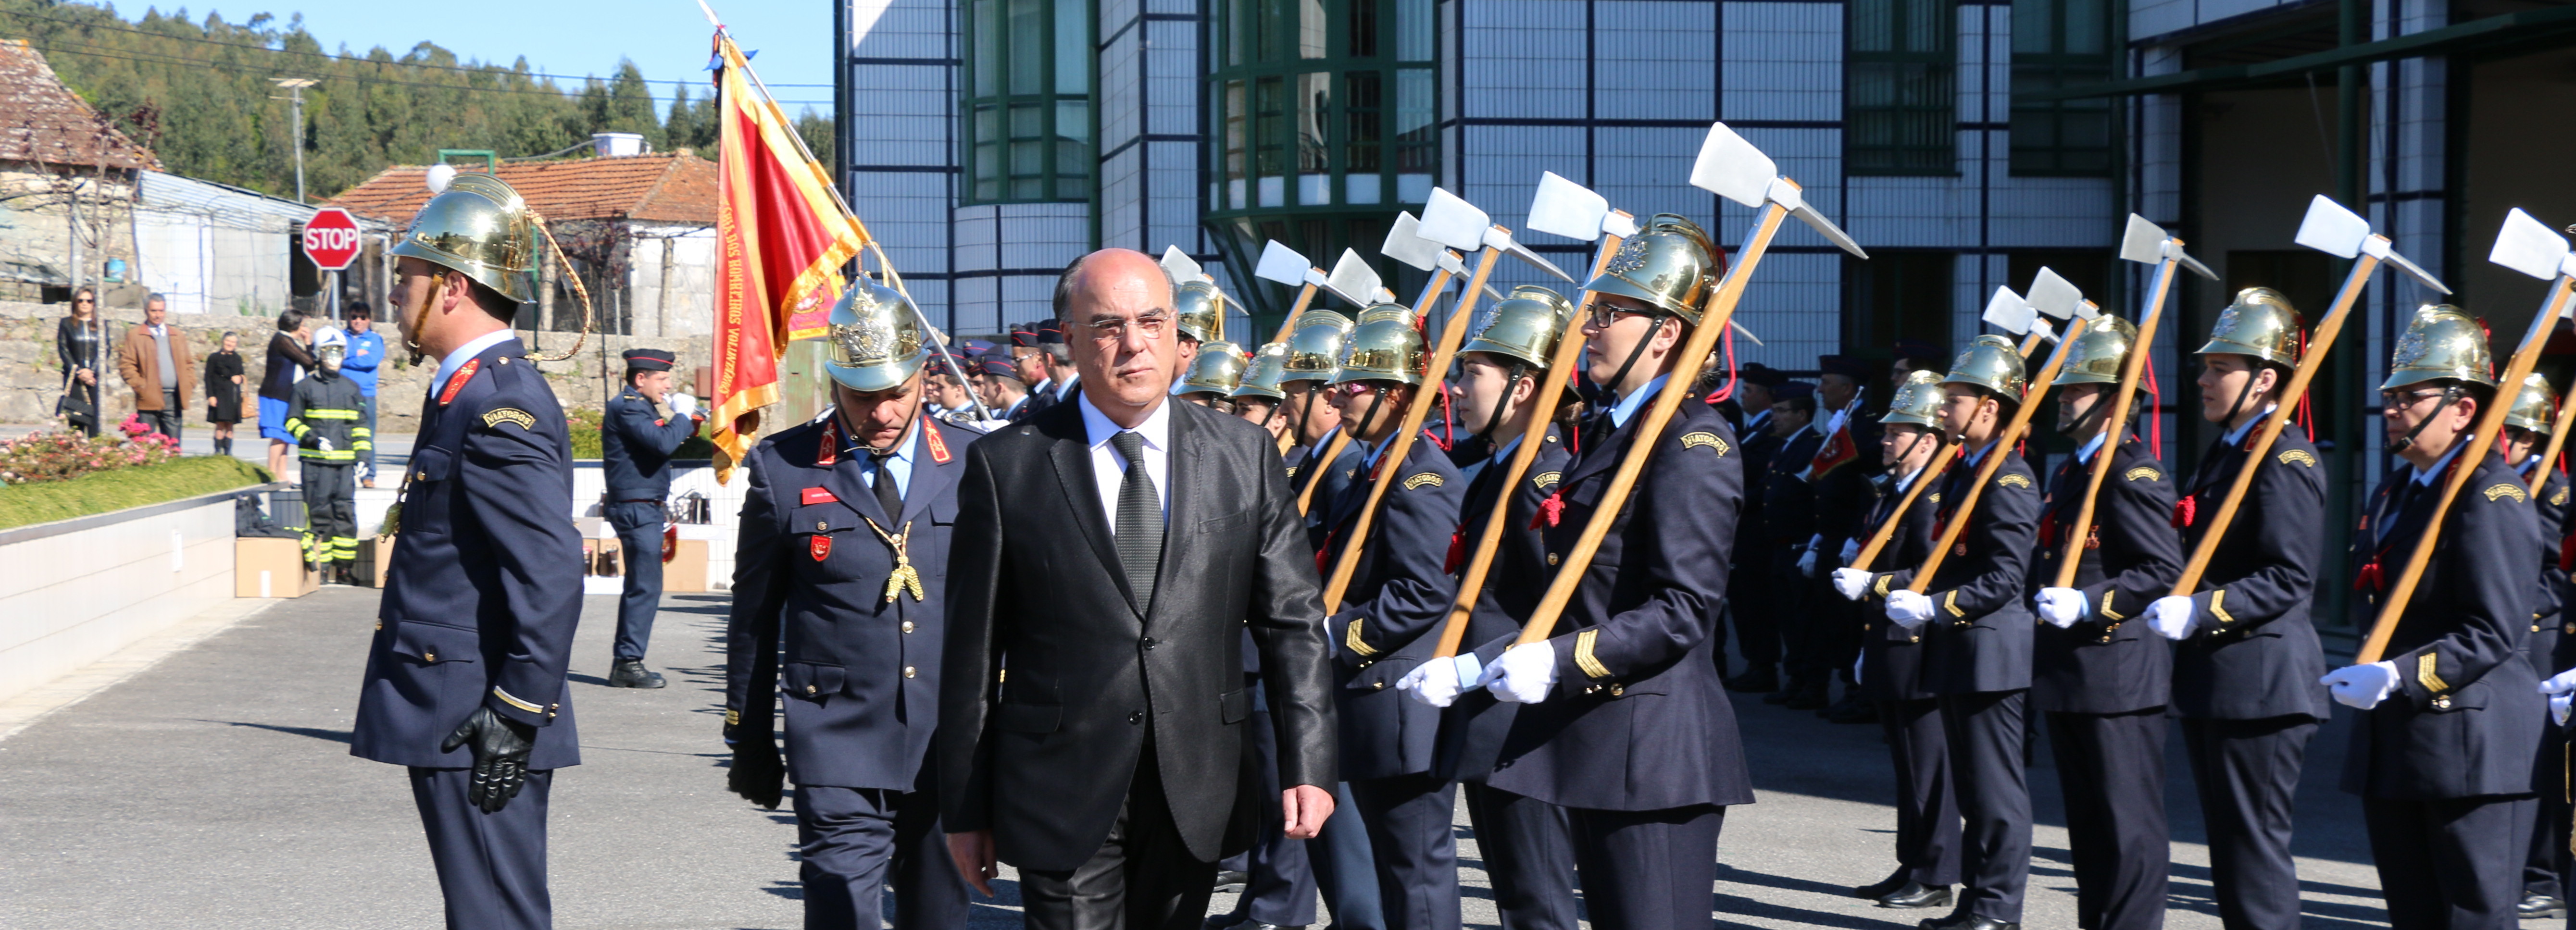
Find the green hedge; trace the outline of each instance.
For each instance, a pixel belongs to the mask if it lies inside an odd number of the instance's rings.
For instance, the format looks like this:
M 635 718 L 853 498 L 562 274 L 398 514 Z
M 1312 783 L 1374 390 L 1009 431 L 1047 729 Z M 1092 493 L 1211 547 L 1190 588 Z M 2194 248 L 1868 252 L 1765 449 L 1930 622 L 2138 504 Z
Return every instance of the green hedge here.
M 0 487 L 0 529 L 57 521 L 187 498 L 264 483 L 273 480 L 264 469 L 229 457 L 197 456 L 151 465 L 97 472 L 69 480 Z
M 575 459 L 598 459 L 602 457 L 601 427 L 605 416 L 601 410 L 576 408 L 566 412 L 568 424 L 569 437 Z M 707 437 L 707 429 L 702 425 L 698 434 L 683 442 L 671 458 L 678 460 L 699 460 L 712 458 L 716 449 Z

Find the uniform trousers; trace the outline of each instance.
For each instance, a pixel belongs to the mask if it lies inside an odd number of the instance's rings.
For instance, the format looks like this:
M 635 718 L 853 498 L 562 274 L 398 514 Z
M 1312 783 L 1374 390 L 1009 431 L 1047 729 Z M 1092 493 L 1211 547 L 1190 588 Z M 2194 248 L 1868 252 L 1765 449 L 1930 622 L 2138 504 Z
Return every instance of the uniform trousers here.
M 2515 909 L 2519 897 L 2521 849 L 2497 842 L 2498 837 L 2516 834 L 2515 820 L 2529 818 L 2531 807 L 2518 803 L 2523 796 L 2480 796 L 2437 800 L 2394 800 L 2364 797 L 2361 802 L 2389 920 L 2393 930 L 2508 930 L 2518 924 Z
M 2170 857 L 2169 834 L 2163 801 L 2167 729 L 2164 707 L 2121 714 L 2046 713 L 2044 717 L 2065 806 L 2073 869 L 2078 887 L 2078 927 L 2087 930 L 2155 930 L 2163 925 Z
M 1456 783 L 1431 774 L 1415 774 L 1348 782 L 1370 841 L 1385 930 L 1458 930 L 1461 920 L 1453 820 L 1456 803 Z
M 1249 922 L 1295 927 L 1316 923 L 1317 888 L 1315 874 L 1307 852 L 1307 841 L 1287 838 L 1279 807 L 1265 802 L 1259 805 L 1263 814 L 1253 846 L 1243 854 L 1225 859 L 1225 868 L 1235 868 L 1247 874 L 1246 886 L 1226 920 L 1215 923 Z M 1254 687 L 1254 707 L 1247 722 L 1247 733 L 1259 762 L 1261 799 L 1278 798 L 1282 793 L 1276 761 L 1276 736 L 1262 689 Z
M 1797 571 L 1792 556 L 1778 555 L 1773 558 L 1775 570 L 1762 580 L 1770 587 L 1771 611 L 1780 645 L 1782 663 L 1788 676 L 1783 687 L 1811 681 L 1820 668 L 1817 650 L 1819 628 L 1824 621 L 1816 615 L 1811 581 Z
M 625 574 L 612 657 L 620 662 L 645 658 L 663 587 L 663 560 L 664 511 L 659 501 L 612 502 L 608 506 L 609 523 L 616 529 L 621 546 Z
M 2031 858 L 2032 812 L 2027 786 L 2025 761 L 2027 689 L 1947 695 L 1938 698 L 1963 824 L 1963 885 L 1955 913 L 2009 922 L 2020 922 Z
M 805 927 L 811 930 L 878 930 L 882 923 L 884 888 L 895 889 L 895 930 L 963 930 L 968 920 L 968 889 L 947 849 L 934 790 L 899 791 L 799 784 L 795 795 Z
M 1141 751 L 1127 796 L 1100 848 L 1079 867 L 1063 871 L 1020 870 L 1020 889 L 1027 930 L 1199 930 L 1210 900 L 1218 863 L 1195 858 L 1179 833 L 1163 788 L 1150 739 Z
M 1712 804 L 1670 809 L 1633 811 L 1566 808 L 1577 863 L 1593 927 L 1600 930 L 1706 930 L 1713 924 L 1715 857 L 1726 808 Z
M 2181 717 L 2180 724 L 2195 781 L 2210 851 L 2212 882 L 2223 926 L 2230 930 L 2294 928 L 2300 925 L 2299 887 L 2292 852 L 2294 799 L 2307 744 L 2317 730 L 2318 720 L 2302 714 L 2247 720 Z
M 356 556 L 355 484 L 353 464 L 302 462 L 302 492 L 308 519 L 307 561 L 317 564 L 353 563 Z
M 1831 566 L 1819 568 L 1819 578 L 1809 581 L 1811 612 L 1819 626 L 1816 646 L 1818 679 L 1837 674 L 1847 682 L 1854 681 L 1854 668 L 1861 651 L 1865 618 L 1863 605 L 1841 598 L 1831 587 Z
M 1499 912 L 1502 930 L 1577 930 L 1577 904 L 1573 890 L 1576 866 L 1569 835 L 1570 827 L 1565 809 L 1549 803 L 1469 781 L 1461 786 L 1483 866 L 1489 876 Z
M 1348 782 L 1336 787 L 1336 807 L 1315 839 L 1306 841 L 1309 861 L 1336 930 L 1387 930 L 1371 844 L 1359 807 Z
M 1956 780 L 1950 764 L 1949 749 L 1937 698 L 1878 702 L 1879 716 L 1889 749 L 1897 784 L 1896 856 L 1908 879 L 1930 886 L 1946 886 L 1959 882 L 1962 839 Z
M 1779 607 L 1773 603 L 1767 571 L 1763 568 L 1737 567 L 1731 571 L 1725 610 L 1734 628 L 1737 648 L 1745 657 L 1747 674 L 1760 674 L 1776 668 L 1781 659 L 1782 650 L 1778 625 Z M 1717 654 L 1721 674 L 1725 673 L 1723 650 L 1712 650 Z
M 2571 866 L 2570 844 L 2571 808 L 2568 799 L 2568 742 L 2562 727 L 2545 727 L 2535 767 L 2535 815 L 2523 875 L 2524 893 L 2564 899 L 2567 893 L 2567 876 Z
M 551 927 L 551 904 L 547 881 L 546 816 L 553 770 L 528 772 L 521 791 L 499 811 L 487 814 L 466 800 L 472 769 L 410 767 L 408 772 L 414 799 L 420 815 L 440 885 L 448 930 L 543 930 Z

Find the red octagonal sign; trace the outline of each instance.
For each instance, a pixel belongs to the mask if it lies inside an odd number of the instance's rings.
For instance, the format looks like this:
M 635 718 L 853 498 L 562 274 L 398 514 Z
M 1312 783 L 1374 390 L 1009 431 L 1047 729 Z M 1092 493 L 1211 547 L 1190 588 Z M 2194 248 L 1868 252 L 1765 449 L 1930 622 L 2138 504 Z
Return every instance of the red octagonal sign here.
M 301 238 L 301 248 L 310 261 L 320 269 L 337 271 L 345 268 L 355 259 L 360 249 L 359 228 L 354 218 L 342 208 L 326 207 L 317 211 L 307 223 Z

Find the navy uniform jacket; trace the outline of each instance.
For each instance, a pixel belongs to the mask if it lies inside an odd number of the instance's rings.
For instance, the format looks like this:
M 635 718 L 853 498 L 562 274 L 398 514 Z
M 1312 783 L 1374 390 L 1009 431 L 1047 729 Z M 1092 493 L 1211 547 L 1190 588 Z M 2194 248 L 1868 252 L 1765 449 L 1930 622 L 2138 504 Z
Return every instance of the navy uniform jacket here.
M 2029 466 L 2011 450 L 1989 450 L 2007 456 L 1978 500 L 1974 514 L 1924 593 L 1933 601 L 1933 617 L 1917 630 L 1924 638 L 1922 687 L 1936 695 L 2010 691 L 2031 687 L 2035 618 L 2028 604 L 2025 585 L 2042 500 Z M 1952 520 L 1980 470 L 1962 454 L 1943 478 L 1936 523 Z M 1906 568 L 1872 581 L 1873 592 L 1908 588 L 1918 569 Z
M 2170 593 L 2184 563 L 2179 536 L 2171 525 L 2176 489 L 2168 471 L 2134 436 L 2118 446 L 2096 500 L 2095 521 L 2080 556 L 2073 586 L 2084 593 L 2092 612 L 2064 630 L 2041 621 L 2036 627 L 2033 704 L 2040 711 L 2098 714 L 2128 713 L 2167 705 L 2170 694 L 2172 647 L 2145 622 L 2146 606 Z M 2054 584 L 2067 540 L 2079 532 L 2074 526 L 2092 467 L 2068 454 L 2052 481 L 2029 582 L 2031 592 Z
M 697 423 L 692 417 L 657 418 L 651 403 L 630 386 L 607 403 L 601 428 L 603 473 L 610 502 L 636 500 L 663 501 L 669 494 L 671 475 L 669 464 L 672 453 L 696 432 Z
M 1927 700 L 1938 696 L 1923 679 L 1922 629 L 1910 631 L 1886 619 L 1881 603 L 1888 592 L 1904 586 L 1899 577 L 1911 579 L 1912 569 L 1874 573 L 1864 599 L 1872 607 L 1864 611 L 1861 686 L 1866 697 L 1875 701 Z M 1875 565 L 1918 566 L 1927 559 L 1935 543 L 1944 482 L 1943 475 L 1925 474 L 1915 480 L 1935 482 L 1917 496 L 1876 560 Z M 1904 494 L 1892 481 L 1873 507 L 1866 523 L 1873 534 L 1903 500 Z
M 2567 538 L 2576 527 L 2576 508 L 2569 507 L 2570 485 L 2567 476 L 2551 468 L 2531 501 L 2542 535 L 2542 572 L 2532 611 L 2533 617 L 2523 653 L 2538 675 L 2545 679 L 2566 666 L 2555 665 L 2563 636 L 2564 602 L 2569 574 L 2562 561 Z
M 2310 619 L 2317 567 L 2323 558 L 2325 479 L 2320 459 L 2302 431 L 2284 429 L 2259 467 L 2228 533 L 2215 550 L 2193 599 L 2199 619 L 2194 634 L 2176 645 L 2171 701 L 2179 716 L 2222 719 L 2260 719 L 2297 713 L 2323 719 L 2331 715 L 2324 688 L 2317 683 L 2325 671 L 2320 642 Z M 2179 508 L 2186 554 L 2197 545 L 2247 454 L 2220 439 L 2204 456 Z
M 1031 388 L 1028 396 L 1020 406 L 1015 422 L 1026 422 L 1045 410 L 1059 402 L 1057 391 L 1058 385 L 1050 378 Z
M 1823 537 L 1819 543 L 1817 578 L 1827 578 L 1832 570 L 1841 567 L 1840 556 L 1846 542 L 1857 540 L 1864 544 L 1877 525 L 1867 518 L 1878 502 L 1878 485 L 1872 480 L 1879 451 L 1875 440 L 1860 453 L 1870 461 L 1855 458 L 1832 468 L 1815 479 L 1816 532 Z
M 1555 627 L 1550 644 L 1558 658 L 1558 681 L 1545 701 L 1519 709 L 1488 785 L 1562 806 L 1610 810 L 1650 810 L 1753 802 L 1735 719 L 1711 655 L 1715 619 L 1726 595 L 1735 524 L 1744 494 L 1744 474 L 1735 439 L 1721 417 L 1697 397 L 1685 399 L 1661 436 L 1652 438 L 1652 456 Z M 1550 564 L 1572 548 L 1595 512 L 1623 454 L 1636 445 L 1642 410 L 1576 459 L 1558 484 L 1562 518 L 1543 535 Z M 1551 576 L 1499 577 L 1499 585 L 1531 585 L 1543 592 Z
M 440 743 L 479 706 L 539 728 L 527 768 L 543 771 L 579 764 L 578 741 L 565 675 L 581 606 L 582 548 L 572 521 L 572 462 L 564 416 L 552 389 L 515 338 L 488 347 L 454 374 L 425 404 L 399 516 L 399 544 L 389 568 L 356 715 L 351 754 L 377 761 L 414 767 L 463 768 L 473 765 L 470 748 L 441 752 Z
M 1789 437 L 1772 457 L 1762 489 L 1765 534 L 1760 554 L 1748 553 L 1748 558 L 1757 557 L 1769 560 L 1772 571 L 1784 573 L 1794 572 L 1797 556 L 1790 554 L 1790 547 L 1803 546 L 1815 535 L 1818 524 L 1815 486 L 1799 475 L 1809 467 L 1823 439 L 1812 425 Z
M 1311 544 L 1318 552 L 1322 551 L 1326 534 L 1331 531 L 1330 514 L 1343 489 L 1356 480 L 1364 452 L 1356 441 L 1345 445 L 1341 454 L 1328 466 L 1318 470 L 1315 460 L 1337 435 L 1337 431 L 1326 434 L 1317 446 L 1307 448 L 1302 460 L 1288 468 L 1292 500 L 1304 491 L 1308 484 L 1320 481 L 1308 501 L 1309 509 L 1304 518 Z
M 2520 475 L 2492 455 L 2482 458 L 2447 514 L 2434 552 L 2390 639 L 2384 658 L 2399 670 L 2399 688 L 2355 725 L 2341 784 L 2346 791 L 2383 799 L 2426 800 L 2528 793 L 2545 713 L 2533 671 L 2519 655 L 2534 597 L 2529 564 L 2543 537 Z M 2401 508 L 2389 507 L 2389 494 L 2413 480 L 2413 469 L 2395 469 L 2376 492 L 2357 537 L 2359 558 L 2379 560 L 2380 573 L 2359 572 L 2369 596 L 2357 601 L 2354 616 L 2364 630 L 2374 620 L 2384 585 L 2393 583 L 2429 520 L 2442 481 L 2418 488 Z M 2373 545 L 2367 541 L 2384 524 L 2387 530 Z
M 741 519 L 727 641 L 727 730 L 736 739 L 766 740 L 773 731 L 774 688 L 785 695 L 788 775 L 798 784 L 911 791 L 934 736 L 945 628 L 943 606 L 949 537 L 958 512 L 956 489 L 967 449 L 980 433 L 920 416 L 911 439 L 912 469 L 899 518 L 884 514 L 862 474 L 871 466 L 864 450 L 849 450 L 836 413 L 764 439 L 754 451 Z M 920 577 L 920 598 L 907 588 L 888 602 L 888 581 L 897 568 L 894 550 L 876 529 L 903 534 L 909 561 Z
M 1745 497 L 1744 509 L 1739 518 L 1734 551 L 1748 554 L 1768 552 L 1762 482 L 1766 482 L 1771 463 L 1786 441 L 1768 431 L 1768 410 L 1755 415 L 1750 431 L 1736 430 L 1742 438 L 1740 452 L 1744 474 L 1757 483 Z M 1758 563 L 1748 562 L 1742 567 L 1762 571 L 1769 571 L 1768 559 Z
M 1324 578 L 1330 579 L 1376 480 L 1390 482 L 1338 612 L 1326 619 L 1326 631 L 1333 637 L 1340 726 L 1341 773 L 1345 779 L 1358 780 L 1428 772 L 1432 768 L 1442 711 L 1406 697 L 1383 677 L 1363 674 L 1380 660 L 1435 631 L 1455 598 L 1455 580 L 1446 569 L 1466 484 L 1441 449 L 1425 437 L 1413 443 L 1403 463 L 1380 462 L 1374 476 L 1365 472 L 1347 485 L 1330 505 L 1328 541 L 1318 560 Z M 1399 677 L 1412 663 L 1387 670 Z

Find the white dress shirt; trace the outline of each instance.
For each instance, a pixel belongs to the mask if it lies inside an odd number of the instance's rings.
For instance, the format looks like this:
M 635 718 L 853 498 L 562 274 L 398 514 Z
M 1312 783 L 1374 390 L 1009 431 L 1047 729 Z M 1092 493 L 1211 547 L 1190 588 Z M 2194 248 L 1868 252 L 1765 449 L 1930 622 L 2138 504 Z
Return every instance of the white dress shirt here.
M 1118 504 L 1128 463 L 1111 442 L 1112 437 L 1125 430 L 1110 419 L 1084 395 L 1077 395 L 1077 403 L 1084 422 L 1096 484 L 1108 523 L 1114 536 L 1118 517 Z M 1163 401 L 1133 430 L 1142 440 L 1146 472 L 1151 480 L 1167 521 L 1169 510 L 1170 419 L 1172 402 Z

